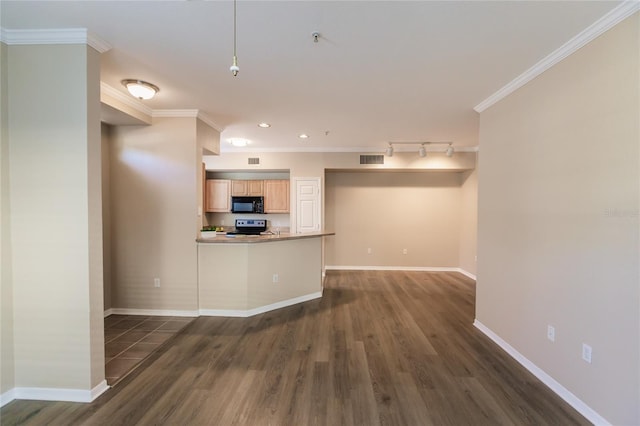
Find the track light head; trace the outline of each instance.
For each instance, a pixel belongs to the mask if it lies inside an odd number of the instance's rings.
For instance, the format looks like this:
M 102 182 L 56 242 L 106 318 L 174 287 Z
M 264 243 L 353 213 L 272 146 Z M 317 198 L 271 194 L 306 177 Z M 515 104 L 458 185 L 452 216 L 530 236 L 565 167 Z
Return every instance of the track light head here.
M 410 145 L 420 145 L 418 152 L 419 156 L 422 158 L 426 157 L 427 155 L 426 145 L 439 144 L 444 145 L 448 145 L 445 151 L 444 151 L 447 157 L 451 157 L 454 153 L 454 149 L 451 141 L 396 141 L 394 142 L 388 142 L 388 146 L 385 151 L 386 156 L 390 157 L 393 156 L 394 150 L 393 144 Z
M 391 143 L 390 143 L 388 147 L 386 148 L 385 152 L 388 157 L 392 157 L 394 152 L 394 149 Z

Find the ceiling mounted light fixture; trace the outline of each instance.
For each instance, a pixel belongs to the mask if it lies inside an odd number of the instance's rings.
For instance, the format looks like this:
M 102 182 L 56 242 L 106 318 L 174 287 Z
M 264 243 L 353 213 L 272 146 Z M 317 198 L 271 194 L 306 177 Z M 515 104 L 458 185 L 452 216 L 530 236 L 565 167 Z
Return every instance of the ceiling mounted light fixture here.
M 237 1 L 233 0 L 233 62 L 230 70 L 234 77 L 238 75 L 240 69 L 237 64 L 237 31 L 236 27 L 237 15 L 236 11 L 237 9 Z
M 388 144 L 390 145 L 386 148 L 385 153 L 388 157 L 392 157 L 394 152 L 394 149 L 391 143 Z
M 264 122 L 258 124 L 258 127 L 263 128 L 269 128 L 272 126 L 268 123 Z
M 141 80 L 133 79 L 126 79 L 121 81 L 121 82 L 127 89 L 131 95 L 141 100 L 147 100 L 152 99 L 155 95 L 160 89 L 156 86 L 150 83 Z
M 302 133 L 304 134 L 300 134 L 298 137 L 301 139 L 308 139 L 309 137 L 309 135 Z
M 454 149 L 451 143 L 449 143 L 449 145 L 445 152 L 446 156 L 448 157 L 452 157 L 453 153 L 454 153 Z
M 251 143 L 250 140 L 242 138 L 231 138 L 226 140 L 232 145 L 236 147 L 244 147 Z

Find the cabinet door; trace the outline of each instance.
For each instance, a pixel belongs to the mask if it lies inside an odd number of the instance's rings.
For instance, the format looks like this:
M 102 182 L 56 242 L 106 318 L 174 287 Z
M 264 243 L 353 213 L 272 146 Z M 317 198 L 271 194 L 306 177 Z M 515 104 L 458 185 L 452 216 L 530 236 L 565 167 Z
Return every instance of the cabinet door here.
M 264 180 L 264 209 L 265 213 L 289 213 L 289 180 Z
M 263 180 L 250 180 L 245 182 L 247 182 L 247 195 L 250 196 L 262 196 L 263 194 Z
M 248 192 L 248 185 L 246 180 L 232 180 L 231 183 L 231 195 L 234 196 L 246 196 Z
M 210 179 L 206 181 L 206 212 L 230 212 L 230 195 L 231 181 L 218 179 Z

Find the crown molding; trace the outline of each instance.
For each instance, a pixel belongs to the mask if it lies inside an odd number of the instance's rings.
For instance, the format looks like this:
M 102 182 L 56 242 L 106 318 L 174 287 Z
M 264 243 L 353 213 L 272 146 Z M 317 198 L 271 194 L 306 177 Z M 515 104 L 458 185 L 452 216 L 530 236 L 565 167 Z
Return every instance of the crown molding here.
M 153 116 L 153 110 L 140 102 L 131 96 L 122 92 L 107 84 L 101 81 L 100 86 L 101 90 L 101 94 L 105 94 L 130 107 L 137 111 L 149 116 Z
M 87 44 L 99 52 L 103 53 L 111 49 L 110 44 L 96 35 L 91 33 L 85 28 L 63 29 L 7 29 L 1 28 L 1 35 L 2 41 L 8 45 L 30 45 L 53 44 Z
M 362 154 L 367 153 L 380 154 L 384 154 L 384 147 L 379 151 L 372 150 L 372 147 L 289 147 L 257 148 L 252 146 L 240 147 L 236 147 L 226 144 L 221 144 L 221 151 L 229 153 L 256 152 L 254 153 L 357 153 Z M 458 147 L 454 146 L 455 153 L 475 153 L 479 152 L 479 146 L 470 146 Z M 428 149 L 427 153 L 444 153 L 446 148 L 442 149 Z M 403 153 L 414 152 L 410 150 L 396 150 L 395 153 Z
M 199 111 L 197 117 L 199 119 L 211 127 L 221 133 L 224 129 L 224 127 L 220 125 L 215 122 L 206 114 Z
M 153 110 L 152 114 L 151 114 L 153 118 L 160 117 L 171 117 L 175 118 L 184 117 L 191 117 L 196 118 L 198 115 L 198 109 L 163 109 L 161 110 Z
M 599 36 L 636 12 L 640 9 L 640 2 L 637 0 L 626 0 L 553 52 L 473 108 L 475 111 L 480 113 L 515 91 L 570 55 Z
M 87 44 L 92 47 L 100 53 L 104 53 L 111 50 L 112 46 L 105 40 L 90 32 L 88 32 L 87 35 L 88 42 Z
M 163 110 L 153 110 L 152 117 L 171 117 L 175 118 L 180 117 L 193 117 L 199 119 L 211 127 L 221 133 L 224 129 L 216 123 L 207 115 L 203 113 L 197 109 L 165 109 Z
M 222 132 L 223 128 L 216 123 L 209 117 L 197 109 L 159 109 L 155 110 L 150 108 L 131 96 L 117 89 L 102 81 L 100 84 L 101 89 L 101 93 L 109 96 L 141 113 L 145 114 L 153 118 L 160 118 L 165 117 L 169 118 L 190 117 L 199 119 L 219 132 Z

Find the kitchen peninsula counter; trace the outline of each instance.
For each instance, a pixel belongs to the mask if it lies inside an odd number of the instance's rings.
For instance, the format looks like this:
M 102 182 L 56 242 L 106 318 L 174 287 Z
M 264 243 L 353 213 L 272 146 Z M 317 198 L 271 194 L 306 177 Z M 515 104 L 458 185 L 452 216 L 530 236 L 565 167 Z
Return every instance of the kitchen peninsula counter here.
M 198 239 L 198 277 L 199 309 L 201 315 L 222 316 L 250 316 L 321 297 L 323 272 L 322 255 L 323 238 L 336 234 L 332 232 L 316 232 L 303 234 L 257 235 L 253 236 L 239 235 L 232 237 L 220 234 L 215 237 Z
M 220 234 L 215 237 L 201 238 L 197 239 L 198 243 L 210 244 L 212 243 L 216 244 L 237 243 L 259 243 L 279 241 L 293 240 L 309 238 L 314 238 L 335 235 L 335 232 L 317 232 L 313 233 L 295 234 L 288 233 L 272 234 L 250 235 L 242 235 L 238 234 L 233 236 L 228 236 L 224 234 Z

